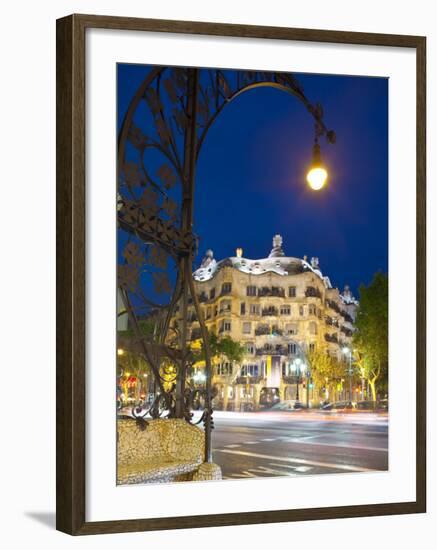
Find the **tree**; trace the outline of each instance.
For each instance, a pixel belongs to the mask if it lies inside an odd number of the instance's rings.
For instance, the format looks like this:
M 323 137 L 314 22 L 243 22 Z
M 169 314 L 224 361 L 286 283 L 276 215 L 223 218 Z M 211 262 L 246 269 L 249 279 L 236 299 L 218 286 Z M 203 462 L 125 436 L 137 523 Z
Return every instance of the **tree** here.
M 234 340 L 229 335 L 219 339 L 216 334 L 208 332 L 208 337 L 211 355 L 214 360 L 224 355 L 230 362 L 235 362 L 239 363 L 243 359 L 245 352 L 245 346 Z M 204 349 L 202 340 L 199 350 L 194 351 L 196 361 L 205 361 L 205 356 Z
M 345 369 L 344 365 L 334 357 L 330 355 L 324 350 L 316 348 L 315 350 L 308 353 L 307 358 L 307 362 L 311 372 L 311 376 L 317 388 L 326 387 L 329 393 L 332 393 L 333 389 L 337 388 L 339 381 L 345 376 Z
M 386 382 L 388 371 L 388 276 L 381 272 L 377 272 L 369 286 L 361 285 L 359 290 L 360 300 L 355 323 L 356 331 L 353 338 L 356 360 L 362 376 L 368 381 L 372 392 L 372 399 L 376 402 L 377 392 L 377 384 L 381 386 Z

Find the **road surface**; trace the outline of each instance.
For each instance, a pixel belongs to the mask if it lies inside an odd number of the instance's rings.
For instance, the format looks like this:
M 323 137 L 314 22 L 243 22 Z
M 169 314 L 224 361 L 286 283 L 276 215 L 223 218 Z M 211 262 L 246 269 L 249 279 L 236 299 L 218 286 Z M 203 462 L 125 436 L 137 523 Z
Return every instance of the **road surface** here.
M 262 477 L 309 475 L 335 473 L 360 472 L 388 469 L 388 415 L 363 412 L 342 413 L 313 411 L 238 413 L 216 411 L 214 415 L 213 448 L 213 461 L 221 466 L 224 479 L 236 479 Z

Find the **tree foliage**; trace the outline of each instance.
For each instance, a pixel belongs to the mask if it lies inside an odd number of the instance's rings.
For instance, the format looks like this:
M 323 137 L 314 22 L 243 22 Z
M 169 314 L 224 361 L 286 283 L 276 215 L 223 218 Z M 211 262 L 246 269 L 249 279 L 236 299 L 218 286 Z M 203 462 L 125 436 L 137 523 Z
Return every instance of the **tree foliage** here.
M 245 347 L 241 344 L 233 339 L 229 336 L 219 338 L 216 334 L 209 332 L 208 336 L 211 355 L 212 358 L 226 357 L 231 362 L 235 362 L 239 363 L 243 359 L 245 352 Z M 205 356 L 204 347 L 202 341 L 200 350 L 195 353 L 197 361 L 205 361 Z
M 346 376 L 345 364 L 337 360 L 338 359 L 327 354 L 326 350 L 316 349 L 308 353 L 307 358 L 307 362 L 311 372 L 311 376 L 317 388 L 327 387 L 330 391 L 337 386 L 339 381 Z
M 356 331 L 353 338 L 356 360 L 362 376 L 368 381 L 372 390 L 373 400 L 376 400 L 377 390 L 377 385 L 384 385 L 388 372 L 388 276 L 379 271 L 368 286 L 361 285 L 359 290 L 360 296 L 360 302 L 355 323 Z

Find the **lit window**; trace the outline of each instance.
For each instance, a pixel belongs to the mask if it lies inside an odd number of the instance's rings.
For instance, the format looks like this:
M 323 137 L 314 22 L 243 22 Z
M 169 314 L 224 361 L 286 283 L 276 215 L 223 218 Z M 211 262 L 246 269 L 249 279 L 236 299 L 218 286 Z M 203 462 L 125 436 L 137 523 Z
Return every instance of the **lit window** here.
M 288 354 L 293 355 L 295 355 L 297 351 L 297 347 L 296 343 L 289 343 L 288 346 Z

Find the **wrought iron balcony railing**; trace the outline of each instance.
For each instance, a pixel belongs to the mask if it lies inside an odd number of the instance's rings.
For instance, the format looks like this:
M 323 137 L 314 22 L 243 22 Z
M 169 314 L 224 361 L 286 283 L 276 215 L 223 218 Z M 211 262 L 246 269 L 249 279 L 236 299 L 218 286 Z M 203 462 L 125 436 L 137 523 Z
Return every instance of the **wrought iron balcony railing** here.
M 261 382 L 261 381 L 265 379 L 261 376 L 240 376 L 236 378 L 236 384 L 257 384 Z

